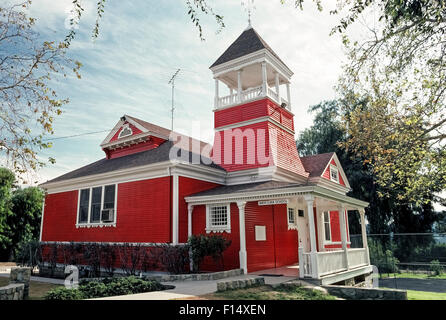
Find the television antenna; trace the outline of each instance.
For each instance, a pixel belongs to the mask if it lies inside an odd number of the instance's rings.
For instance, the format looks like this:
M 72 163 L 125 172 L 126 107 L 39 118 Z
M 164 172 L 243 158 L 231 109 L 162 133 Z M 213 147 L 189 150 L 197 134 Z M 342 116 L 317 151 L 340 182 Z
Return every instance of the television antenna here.
M 171 112 L 171 131 L 173 131 L 174 125 L 174 109 L 175 111 L 174 98 L 175 80 L 181 70 L 182 69 L 177 69 L 175 73 L 173 74 L 168 83 L 169 85 L 170 83 L 172 87 L 172 91 L 171 95 L 172 97 Z

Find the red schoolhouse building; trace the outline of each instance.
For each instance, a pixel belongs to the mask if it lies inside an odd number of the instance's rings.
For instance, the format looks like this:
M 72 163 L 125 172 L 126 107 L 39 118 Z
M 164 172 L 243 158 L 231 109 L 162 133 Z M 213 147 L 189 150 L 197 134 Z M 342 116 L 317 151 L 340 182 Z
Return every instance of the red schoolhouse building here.
M 215 81 L 214 121 L 215 135 L 213 146 L 128 115 L 122 116 L 113 129 L 100 145 L 105 154 L 104 158 L 42 184 L 46 194 L 42 219 L 41 242 L 158 243 L 182 244 L 193 234 L 219 233 L 233 242 L 224 254 L 225 269 L 242 268 L 246 273 L 298 264 L 300 277 L 317 279 L 323 283 L 335 283 L 371 273 L 367 243 L 361 248 L 350 248 L 348 222 L 348 211 L 356 210 L 360 212 L 363 240 L 366 240 L 364 210 L 368 203 L 346 196 L 351 187 L 335 152 L 300 158 L 295 142 L 294 114 L 290 97 L 290 83 L 293 73 L 252 27 L 248 27 L 210 67 Z M 227 95 L 220 95 L 220 85 L 225 84 Z M 213 265 L 205 264 L 202 268 L 211 270 Z

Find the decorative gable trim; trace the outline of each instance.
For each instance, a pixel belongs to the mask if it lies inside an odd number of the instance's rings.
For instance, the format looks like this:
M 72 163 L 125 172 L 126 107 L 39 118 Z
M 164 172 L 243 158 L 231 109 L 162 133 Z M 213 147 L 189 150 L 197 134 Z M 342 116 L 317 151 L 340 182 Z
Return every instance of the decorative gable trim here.
M 346 187 L 349 191 L 351 189 L 350 185 L 338 157 L 337 157 L 336 153 L 333 153 L 333 155 L 328 162 L 322 173 L 322 175 L 329 169 L 331 165 L 331 161 L 334 160 L 335 163 L 338 170 L 338 174 L 340 174 L 345 184 L 345 189 Z M 333 179 L 332 181 L 330 176 L 330 181 L 333 182 Z M 339 183 L 334 182 L 334 183 L 339 184 Z

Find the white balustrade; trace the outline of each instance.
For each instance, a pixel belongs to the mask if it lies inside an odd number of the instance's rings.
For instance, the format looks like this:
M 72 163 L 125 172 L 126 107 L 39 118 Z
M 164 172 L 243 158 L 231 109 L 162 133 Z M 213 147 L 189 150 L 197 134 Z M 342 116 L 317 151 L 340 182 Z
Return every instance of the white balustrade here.
M 348 256 L 349 264 L 350 268 L 358 267 L 363 265 L 367 265 L 368 263 L 367 256 L 367 252 L 365 248 L 356 248 L 354 249 L 349 249 L 348 252 Z
M 339 249 L 332 251 L 327 251 L 314 253 L 316 259 L 312 260 L 312 254 L 302 252 L 304 248 L 299 248 L 299 270 L 301 277 L 319 278 L 329 274 L 333 274 L 344 271 L 347 271 L 347 262 L 345 256 L 344 251 Z M 368 265 L 367 252 L 365 248 L 356 248 L 354 249 L 348 249 L 348 260 L 350 269 Z M 315 269 L 317 274 L 314 274 Z

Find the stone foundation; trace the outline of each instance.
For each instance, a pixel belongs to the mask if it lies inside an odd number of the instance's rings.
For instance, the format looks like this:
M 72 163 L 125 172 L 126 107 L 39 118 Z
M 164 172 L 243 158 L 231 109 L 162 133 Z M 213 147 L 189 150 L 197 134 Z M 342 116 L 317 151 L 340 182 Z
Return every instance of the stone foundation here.
M 220 291 L 219 292 L 228 290 L 244 288 L 259 286 L 265 285 L 265 281 L 263 277 L 256 277 L 254 278 L 248 278 L 244 279 L 236 280 L 223 281 L 217 282 L 217 291 Z
M 367 288 L 361 287 L 341 286 L 327 285 L 322 287 L 331 295 L 339 297 L 346 299 L 357 300 L 407 300 L 407 291 L 403 290 L 391 289 Z
M 24 296 L 24 284 L 22 283 L 17 283 L 13 284 L 9 284 L 9 285 L 4 287 L 0 287 L 0 300 L 23 300 Z
M 22 300 L 27 297 L 28 297 L 29 293 L 29 286 L 31 274 L 31 268 L 21 267 L 12 267 L 10 273 L 10 281 L 9 285 L 4 287 L 0 287 L 0 300 Z

